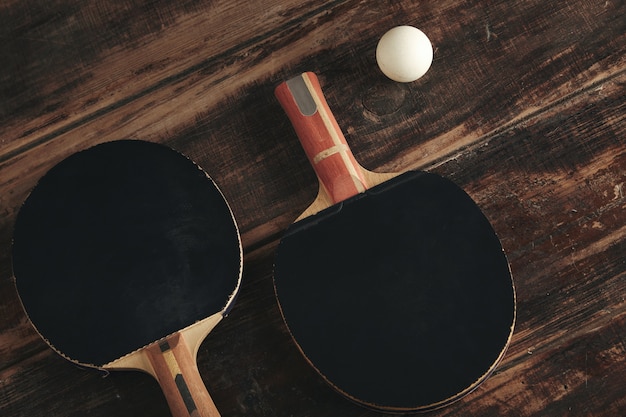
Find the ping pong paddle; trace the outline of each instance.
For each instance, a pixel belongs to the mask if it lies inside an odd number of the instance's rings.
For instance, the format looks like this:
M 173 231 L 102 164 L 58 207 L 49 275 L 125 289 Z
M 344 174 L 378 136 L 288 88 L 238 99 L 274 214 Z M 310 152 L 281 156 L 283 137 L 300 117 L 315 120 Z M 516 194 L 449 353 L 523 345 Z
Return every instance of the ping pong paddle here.
M 104 370 L 133 369 L 147 372 L 158 380 L 174 416 L 220 416 L 198 372 L 196 357 L 201 342 L 231 309 L 240 285 L 242 272 L 242 251 L 238 229 L 231 210 L 217 186 L 198 166 L 181 154 L 163 145 L 135 140 L 121 140 L 98 145 L 72 155 L 57 164 L 42 177 L 25 201 L 16 218 L 12 251 L 15 283 L 24 308 L 34 327 L 54 350 L 75 363 Z
M 454 183 L 433 173 L 414 171 L 398 174 L 381 174 L 367 171 L 357 163 L 324 97 L 317 77 L 312 73 L 305 73 L 279 85 L 274 92 L 290 120 L 321 184 L 318 197 L 286 232 L 277 249 L 274 270 L 274 286 L 282 316 L 290 333 L 304 357 L 332 387 L 358 404 L 388 412 L 426 411 L 445 406 L 469 393 L 490 375 L 504 354 L 512 335 L 516 313 L 514 288 L 507 259 L 494 229 L 474 201 Z

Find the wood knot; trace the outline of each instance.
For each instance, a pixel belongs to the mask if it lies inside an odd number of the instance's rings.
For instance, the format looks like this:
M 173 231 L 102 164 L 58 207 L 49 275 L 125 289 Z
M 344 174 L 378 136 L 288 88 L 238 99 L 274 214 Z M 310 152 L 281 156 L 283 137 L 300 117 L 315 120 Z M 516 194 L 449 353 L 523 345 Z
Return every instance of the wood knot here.
M 384 116 L 395 112 L 402 107 L 409 93 L 407 85 L 396 83 L 380 83 L 369 88 L 365 93 L 362 99 L 363 106 L 368 111 L 378 116 Z

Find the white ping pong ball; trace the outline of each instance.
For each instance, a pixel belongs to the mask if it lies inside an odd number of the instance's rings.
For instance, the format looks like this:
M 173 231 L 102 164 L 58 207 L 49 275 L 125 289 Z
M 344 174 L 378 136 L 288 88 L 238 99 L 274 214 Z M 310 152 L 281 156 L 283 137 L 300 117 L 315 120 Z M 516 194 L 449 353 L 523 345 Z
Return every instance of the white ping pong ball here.
M 411 26 L 399 26 L 391 29 L 384 34 L 379 41 L 376 50 L 376 59 L 379 67 L 384 74 L 391 79 L 398 82 L 411 82 L 417 80 L 427 72 L 431 65 L 433 58 L 433 50 L 431 42 L 425 34 L 420 30 Z

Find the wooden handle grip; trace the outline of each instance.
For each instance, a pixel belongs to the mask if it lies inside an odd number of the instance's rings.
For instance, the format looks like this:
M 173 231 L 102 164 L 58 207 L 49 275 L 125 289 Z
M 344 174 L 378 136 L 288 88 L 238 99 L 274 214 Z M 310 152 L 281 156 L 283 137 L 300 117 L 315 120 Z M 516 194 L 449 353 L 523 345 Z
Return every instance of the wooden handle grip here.
M 204 384 L 199 373 L 194 356 L 188 347 L 183 336 L 178 332 L 162 341 L 146 348 L 146 352 L 157 379 L 165 395 L 171 411 L 174 417 L 221 417 Z
M 368 188 L 363 170 L 355 159 L 325 99 L 318 80 L 315 74 L 307 72 L 280 84 L 275 91 L 275 95 L 289 118 L 296 132 L 308 158 L 326 192 L 333 202 L 337 203 L 364 191 Z

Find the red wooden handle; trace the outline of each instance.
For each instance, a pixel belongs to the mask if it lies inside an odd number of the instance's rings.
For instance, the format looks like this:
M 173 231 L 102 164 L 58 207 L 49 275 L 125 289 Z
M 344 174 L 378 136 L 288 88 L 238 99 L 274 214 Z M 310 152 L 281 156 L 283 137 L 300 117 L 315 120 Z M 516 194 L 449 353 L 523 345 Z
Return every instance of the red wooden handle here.
M 333 203 L 337 203 L 364 191 L 368 188 L 362 169 L 355 159 L 323 95 L 318 79 L 314 73 L 307 72 L 280 84 L 275 91 L 275 95 L 289 118 L 298 136 L 308 158 L 328 196 L 332 199 Z
M 146 352 L 151 363 L 158 381 L 165 395 L 171 411 L 174 417 L 221 417 L 206 388 L 199 373 L 194 356 L 188 348 L 184 338 L 180 333 L 176 333 L 164 340 L 147 347 Z

